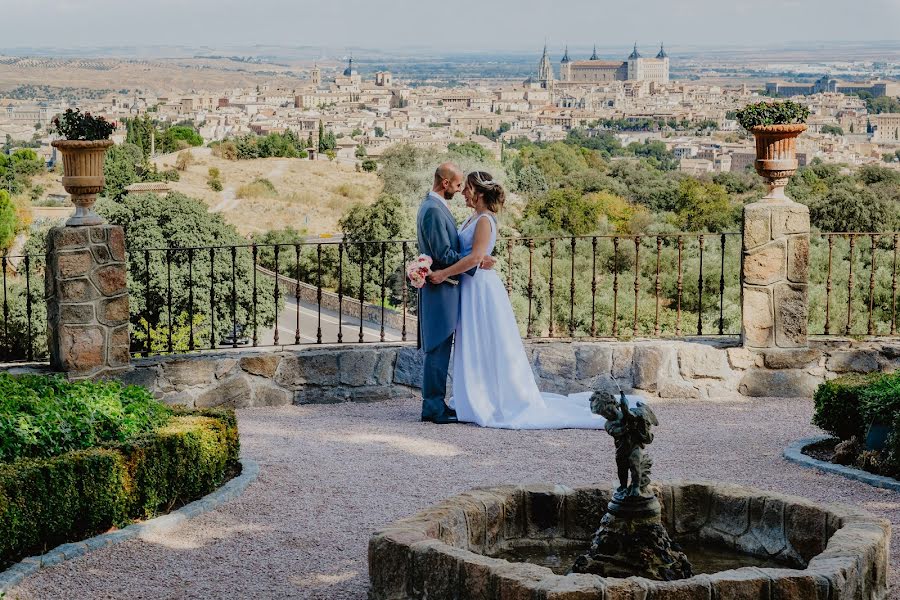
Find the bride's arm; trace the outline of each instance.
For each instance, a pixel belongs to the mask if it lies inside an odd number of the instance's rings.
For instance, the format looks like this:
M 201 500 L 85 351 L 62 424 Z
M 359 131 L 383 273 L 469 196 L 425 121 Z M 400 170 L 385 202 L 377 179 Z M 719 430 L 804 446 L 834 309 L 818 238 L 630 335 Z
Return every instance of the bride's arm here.
M 473 242 L 473 247 L 472 252 L 451 266 L 433 272 L 429 277 L 429 281 L 434 284 L 440 284 L 449 277 L 460 274 L 480 265 L 487 255 L 488 246 L 490 245 L 491 235 L 491 224 L 489 219 L 481 218 L 476 224 Z

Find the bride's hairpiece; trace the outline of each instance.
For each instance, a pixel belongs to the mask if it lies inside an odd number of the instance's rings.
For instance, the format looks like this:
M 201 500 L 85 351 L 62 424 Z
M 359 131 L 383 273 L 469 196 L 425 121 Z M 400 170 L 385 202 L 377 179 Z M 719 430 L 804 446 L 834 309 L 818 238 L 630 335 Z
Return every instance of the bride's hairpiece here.
M 473 173 L 474 179 L 478 184 L 486 187 L 494 185 L 500 185 L 492 179 L 483 179 L 484 172 L 477 171 Z

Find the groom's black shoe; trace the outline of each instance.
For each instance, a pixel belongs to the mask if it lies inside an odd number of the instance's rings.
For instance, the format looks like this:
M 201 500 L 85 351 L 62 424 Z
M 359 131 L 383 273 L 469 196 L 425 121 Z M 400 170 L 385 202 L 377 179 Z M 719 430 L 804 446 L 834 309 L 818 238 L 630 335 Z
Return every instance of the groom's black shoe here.
M 440 415 L 431 417 L 422 416 L 421 419 L 422 422 L 429 422 L 437 424 L 447 424 L 458 423 L 458 420 L 455 414 L 451 415 L 446 413 Z

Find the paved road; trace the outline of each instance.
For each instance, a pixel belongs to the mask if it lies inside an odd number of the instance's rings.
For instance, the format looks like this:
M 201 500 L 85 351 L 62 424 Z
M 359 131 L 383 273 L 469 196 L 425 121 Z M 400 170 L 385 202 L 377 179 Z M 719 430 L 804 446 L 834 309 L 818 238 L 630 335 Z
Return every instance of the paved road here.
M 280 311 L 278 321 L 279 345 L 294 345 L 298 313 L 296 298 L 286 297 L 284 310 Z M 300 344 L 317 343 L 318 310 L 315 305 L 301 303 L 299 311 L 300 333 Z M 338 317 L 336 311 L 321 310 L 322 343 L 337 343 Z M 340 320 L 344 342 L 359 342 L 359 319 L 344 315 Z M 364 341 L 369 342 L 380 341 L 380 324 L 364 322 Z M 259 345 L 274 345 L 274 328 L 259 332 Z M 401 341 L 401 332 L 392 329 L 385 329 L 385 341 Z M 415 340 L 415 331 L 408 331 L 407 340 Z

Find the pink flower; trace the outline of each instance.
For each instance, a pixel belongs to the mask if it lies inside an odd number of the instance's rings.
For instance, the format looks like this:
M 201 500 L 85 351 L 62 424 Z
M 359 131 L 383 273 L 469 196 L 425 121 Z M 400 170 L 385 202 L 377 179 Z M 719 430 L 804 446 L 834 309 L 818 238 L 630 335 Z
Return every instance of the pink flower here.
M 431 272 L 430 266 L 433 262 L 430 256 L 425 255 L 421 255 L 411 261 L 406 266 L 406 271 L 407 277 L 414 288 L 421 289 L 427 283 L 427 277 Z

